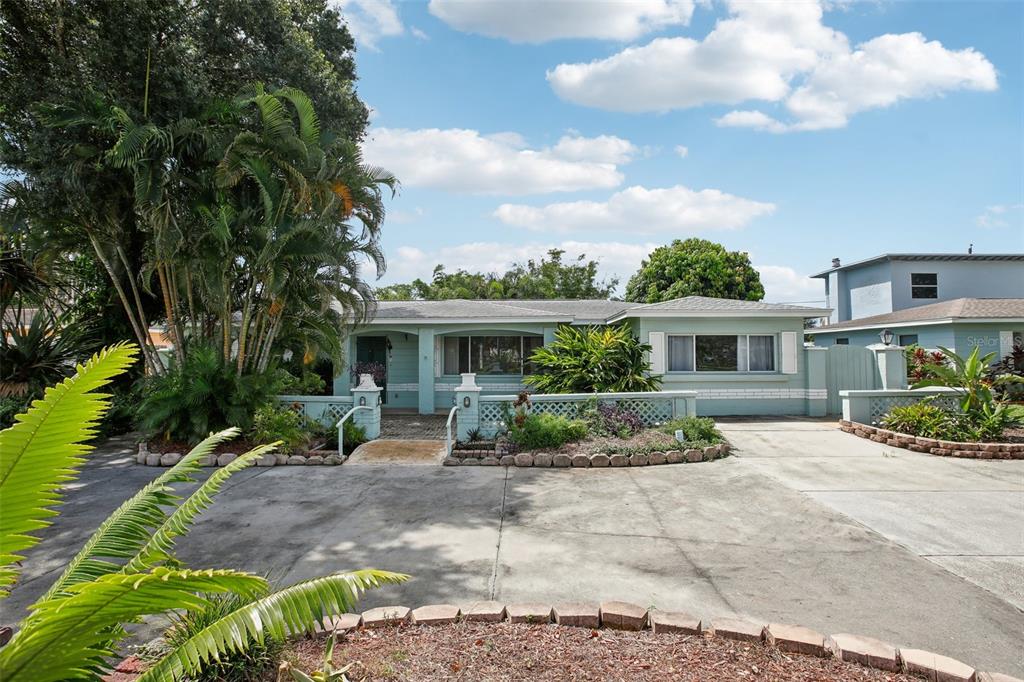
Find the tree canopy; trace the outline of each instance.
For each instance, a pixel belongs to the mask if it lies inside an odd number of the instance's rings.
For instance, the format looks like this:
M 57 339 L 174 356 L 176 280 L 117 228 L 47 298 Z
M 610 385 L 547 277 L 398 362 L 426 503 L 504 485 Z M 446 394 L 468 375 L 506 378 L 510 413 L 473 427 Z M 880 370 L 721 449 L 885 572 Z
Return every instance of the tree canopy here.
M 380 300 L 396 300 L 497 299 L 597 299 L 611 297 L 619 279 L 599 280 L 597 275 L 598 261 L 586 260 L 585 253 L 567 262 L 563 261 L 564 250 L 550 249 L 546 258 L 515 264 L 501 276 L 495 273 L 472 273 L 461 269 L 450 273 L 440 264 L 435 267 L 431 282 L 417 279 L 410 283 L 396 284 L 376 290 Z
M 742 300 L 758 301 L 765 297 L 759 274 L 752 266 L 747 252 L 727 251 L 721 244 L 698 238 L 684 240 L 674 240 L 671 244 L 657 248 L 643 261 L 639 270 L 630 279 L 627 285 L 625 299 L 633 302 L 655 303 L 687 296 L 702 296 Z

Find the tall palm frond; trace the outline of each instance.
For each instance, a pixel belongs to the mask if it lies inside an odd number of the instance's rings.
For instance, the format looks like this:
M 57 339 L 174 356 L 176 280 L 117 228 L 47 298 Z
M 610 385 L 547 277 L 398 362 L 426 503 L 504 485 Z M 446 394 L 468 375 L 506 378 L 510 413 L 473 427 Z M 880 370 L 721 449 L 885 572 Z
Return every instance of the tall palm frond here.
M 124 564 L 115 561 L 128 561 L 137 557 L 141 551 L 155 536 L 154 530 L 168 521 L 168 512 L 163 508 L 172 507 L 182 499 L 172 488 L 172 484 L 193 482 L 192 475 L 200 469 L 203 460 L 217 445 L 238 435 L 238 429 L 231 428 L 211 435 L 194 448 L 176 465 L 168 469 L 125 502 L 104 521 L 41 599 L 43 601 L 64 595 L 71 586 L 111 573 L 122 571 Z
M 276 449 L 279 442 L 254 448 L 225 466 L 219 468 L 156 529 L 145 544 L 124 568 L 127 573 L 141 571 L 171 559 L 175 538 L 186 534 L 199 514 L 211 505 L 215 496 L 230 476 L 252 465 L 262 456 Z
M 142 674 L 136 682 L 172 682 L 196 670 L 205 662 L 216 659 L 222 654 L 239 651 L 251 640 L 263 641 L 267 633 L 282 641 L 288 637 L 311 632 L 315 626 L 328 616 L 352 610 L 362 592 L 387 584 L 397 584 L 409 579 L 406 575 L 368 569 L 321 577 L 301 582 L 265 596 L 246 604 L 200 631 Z
M 129 366 L 137 354 L 139 348 L 130 344 L 117 344 L 98 353 L 78 369 L 77 374 L 46 390 L 43 399 L 35 401 L 27 413 L 17 416 L 15 425 L 0 433 L 0 496 L 3 500 L 3 512 L 0 516 L 0 598 L 7 595 L 6 587 L 15 581 L 18 570 L 12 565 L 23 558 L 19 553 L 39 542 L 31 533 L 50 524 L 46 519 L 58 513 L 52 508 L 60 503 L 62 485 L 73 478 L 84 461 L 82 457 L 89 449 L 83 442 L 96 435 L 95 428 L 108 406 L 109 396 L 98 391 Z
M 111 574 L 74 586 L 67 598 L 39 603 L 10 642 L 0 650 L 0 676 L 6 682 L 43 682 L 97 678 L 105 665 L 105 659 L 113 653 L 110 649 L 111 633 L 119 630 L 122 623 L 130 622 L 144 616 L 181 608 L 200 609 L 210 604 L 202 593 L 231 593 L 254 596 L 266 590 L 266 581 L 261 577 L 230 570 L 174 570 L 158 568 L 148 574 Z

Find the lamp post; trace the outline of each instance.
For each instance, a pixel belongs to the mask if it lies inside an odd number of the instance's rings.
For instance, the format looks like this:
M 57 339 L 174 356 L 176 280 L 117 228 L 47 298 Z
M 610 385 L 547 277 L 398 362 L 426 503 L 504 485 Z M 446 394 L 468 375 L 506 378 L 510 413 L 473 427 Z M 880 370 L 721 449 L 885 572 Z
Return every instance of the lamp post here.
M 892 331 L 888 329 L 884 329 L 879 335 L 880 339 L 884 345 L 888 346 L 891 345 L 894 337 L 894 335 Z

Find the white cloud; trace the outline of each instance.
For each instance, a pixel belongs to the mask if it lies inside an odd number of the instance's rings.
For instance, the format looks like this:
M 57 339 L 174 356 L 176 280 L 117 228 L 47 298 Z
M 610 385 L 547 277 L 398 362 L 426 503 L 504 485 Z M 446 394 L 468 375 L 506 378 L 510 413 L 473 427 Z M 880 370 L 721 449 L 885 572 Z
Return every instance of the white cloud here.
M 414 26 L 410 28 L 410 33 L 415 37 L 421 40 L 428 40 L 431 38 L 423 30 Z
M 373 50 L 377 50 L 377 44 L 381 38 L 397 36 L 404 34 L 405 28 L 392 0 L 332 0 L 331 5 L 341 13 L 355 39 L 362 45 Z
M 939 41 L 929 41 L 919 33 L 889 34 L 870 39 L 851 50 L 847 36 L 824 25 L 822 7 L 814 2 L 764 3 L 730 1 L 730 16 L 717 22 L 714 29 L 700 41 L 684 37 L 662 38 L 589 63 L 561 64 L 546 73 L 551 86 L 562 99 L 600 108 L 626 112 L 666 111 L 710 104 L 736 104 L 752 100 L 782 103 L 793 121 L 779 121 L 760 111 L 734 111 L 718 119 L 719 125 L 752 127 L 764 131 L 814 130 L 843 127 L 852 115 L 865 110 L 890 106 L 903 99 L 932 97 L 960 89 L 988 91 L 998 88 L 995 67 L 975 49 L 948 50 Z
M 1014 204 L 1010 205 L 994 205 L 986 207 L 984 211 L 975 218 L 975 223 L 978 227 L 987 228 L 1001 228 L 1008 227 L 1011 222 L 1019 226 L 1024 226 L 1024 204 Z
M 689 148 L 683 145 L 678 145 L 674 147 L 675 153 L 682 158 L 686 158 L 689 153 Z
M 624 179 L 617 166 L 628 161 L 639 150 L 627 140 L 611 136 L 587 138 L 576 135 L 565 136 L 552 148 L 530 149 L 521 135 L 509 131 L 488 135 L 469 129 L 405 129 L 375 128 L 363 146 L 367 160 L 391 170 L 406 186 L 440 189 L 462 193 L 516 195 L 590 189 L 605 189 L 618 186 Z
M 755 269 L 759 272 L 762 284 L 765 289 L 765 300 L 769 302 L 782 302 L 816 304 L 824 305 L 825 301 L 824 292 L 824 286 L 821 280 L 811 278 L 798 272 L 791 267 L 774 265 L 755 265 Z
M 617 230 L 643 234 L 662 232 L 691 233 L 706 230 L 741 228 L 758 216 L 772 213 L 775 208 L 774 204 L 755 201 L 728 194 L 716 189 L 693 190 L 684 186 L 678 185 L 673 187 L 649 189 L 641 186 L 632 186 L 614 194 L 606 201 L 600 202 L 587 200 L 549 204 L 540 207 L 517 204 L 501 204 L 493 215 L 506 224 L 528 229 L 560 232 L 590 230 Z
M 521 43 L 537 43 L 566 38 L 588 38 L 627 41 L 670 26 L 688 24 L 694 9 L 693 0 L 605 0 L 598 2 L 583 0 L 497 0 L 478 2 L 462 0 L 430 0 L 429 12 L 457 30 L 475 33 Z

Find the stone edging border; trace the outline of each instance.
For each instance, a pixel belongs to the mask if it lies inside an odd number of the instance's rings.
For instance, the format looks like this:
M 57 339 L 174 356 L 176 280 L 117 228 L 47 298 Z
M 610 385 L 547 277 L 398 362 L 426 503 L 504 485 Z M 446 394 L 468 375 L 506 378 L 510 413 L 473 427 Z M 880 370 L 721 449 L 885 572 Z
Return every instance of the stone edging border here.
M 633 631 L 650 630 L 655 634 L 672 633 L 721 638 L 774 646 L 781 651 L 836 659 L 886 671 L 909 673 L 944 682 L 1023 682 L 1008 675 L 978 671 L 958 660 L 923 650 L 898 647 L 873 638 L 844 633 L 825 635 L 807 627 L 733 619 L 702 619 L 686 613 L 649 609 L 627 602 L 609 601 L 596 605 L 589 603 L 548 604 L 540 603 L 505 604 L 493 601 L 481 601 L 464 608 L 449 604 L 428 605 L 413 609 L 403 606 L 387 606 L 330 617 L 317 627 L 316 633 L 343 632 L 359 628 L 438 625 L 467 621 L 490 623 L 510 622 L 592 628 L 604 628 Z M 121 661 L 105 679 L 109 682 L 131 682 L 144 670 L 144 663 L 134 655 Z
M 348 459 L 348 455 L 339 455 L 337 451 L 318 450 L 310 452 L 318 452 L 323 454 L 309 456 L 299 455 L 288 455 L 281 453 L 269 453 L 259 457 L 252 466 L 266 467 L 271 466 L 294 465 L 323 465 L 336 466 L 342 464 Z M 177 452 L 157 453 L 149 452 L 148 447 L 145 443 L 140 443 L 138 452 L 135 458 L 136 464 L 158 467 L 168 467 L 176 465 L 182 458 L 182 454 Z M 201 460 L 200 465 L 204 467 L 224 466 L 237 459 L 238 453 L 211 453 Z
M 545 453 L 547 452 L 509 454 L 501 456 L 469 457 L 448 456 L 442 463 L 446 466 L 480 466 L 584 468 L 619 467 L 632 467 L 654 465 L 690 463 L 717 459 L 728 455 L 731 447 L 727 442 L 702 448 L 662 451 L 645 454 L 638 453 L 633 455 L 617 454 L 610 455 L 602 453 L 569 455 L 564 453 Z
M 948 441 L 915 436 L 846 420 L 840 420 L 840 430 L 876 442 L 917 452 L 951 457 L 986 459 L 1024 459 L 1024 443 L 969 443 Z

